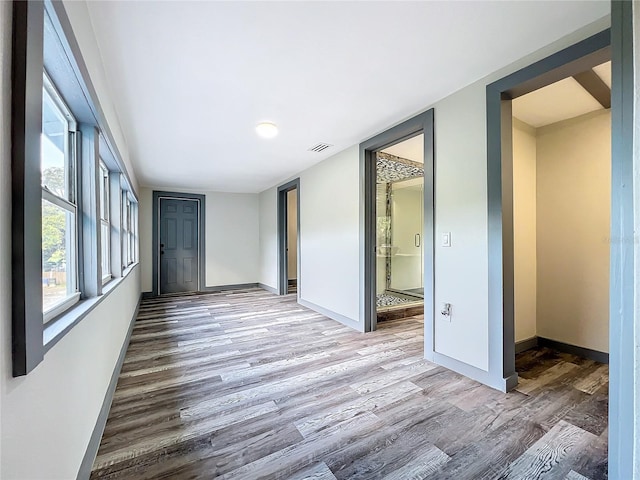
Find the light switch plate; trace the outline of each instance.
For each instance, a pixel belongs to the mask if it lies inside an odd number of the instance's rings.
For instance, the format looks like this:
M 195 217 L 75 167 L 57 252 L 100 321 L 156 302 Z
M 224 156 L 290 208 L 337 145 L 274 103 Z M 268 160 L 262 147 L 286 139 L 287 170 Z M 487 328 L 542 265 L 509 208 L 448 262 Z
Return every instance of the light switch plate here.
M 442 247 L 451 247 L 451 232 L 445 232 L 443 233 L 442 234 Z

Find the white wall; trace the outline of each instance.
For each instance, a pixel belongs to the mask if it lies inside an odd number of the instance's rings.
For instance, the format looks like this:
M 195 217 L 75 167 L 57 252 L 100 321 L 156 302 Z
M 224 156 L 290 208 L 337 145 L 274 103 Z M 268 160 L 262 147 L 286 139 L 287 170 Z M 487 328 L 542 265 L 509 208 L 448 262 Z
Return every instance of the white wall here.
M 2 419 L 2 413 L 4 409 L 4 397 L 7 386 L 4 378 L 11 367 L 11 243 L 11 211 L 8 207 L 11 203 L 11 168 L 10 161 L 11 149 L 10 132 L 11 104 L 10 100 L 11 86 L 11 53 L 12 31 L 11 23 L 12 13 L 12 2 L 0 2 L 0 204 L 6 206 L 0 209 L 0 371 L 2 375 L 0 382 L 0 478 L 6 478 L 3 467 L 4 449 L 4 431 Z
M 206 278 L 207 286 L 213 286 L 233 284 L 256 283 L 259 275 L 259 199 L 257 194 L 237 194 L 206 192 Z
M 5 365 L 2 374 L 2 433 L 3 439 L 2 462 L 2 478 L 9 480 L 27 479 L 68 480 L 76 477 L 103 402 L 111 377 L 139 298 L 139 268 L 135 267 L 115 290 L 46 354 L 43 362 L 25 377 L 11 378 L 10 365 Z M 4 337 L 2 341 L 4 351 L 10 350 L 10 338 Z
M 81 321 L 46 354 L 42 363 L 26 376 L 13 379 L 11 372 L 11 253 L 10 240 L 11 232 L 10 205 L 11 183 L 9 123 L 10 102 L 11 2 L 0 2 L 0 162 L 0 200 L 5 207 L 0 210 L 0 353 L 0 478 L 8 480 L 66 480 L 75 478 L 93 430 L 119 354 L 139 298 L 139 273 L 137 267 L 86 317 Z M 101 89 L 101 100 L 108 101 L 108 92 Z M 78 39 L 84 52 L 86 36 Z
M 608 352 L 610 236 L 611 162 L 611 113 L 603 110 L 537 129 L 537 290 L 538 336 L 603 352 Z
M 118 115 L 110 95 L 109 82 L 106 77 L 102 62 L 102 57 L 95 36 L 87 5 L 85 1 L 64 0 L 63 3 L 79 45 L 82 56 L 84 60 L 98 98 L 107 123 L 112 133 L 135 190 L 140 187 L 135 176 L 127 145 L 126 136 L 120 124 Z
M 604 18 L 470 85 L 435 104 L 435 158 L 436 164 L 435 193 L 436 244 L 435 253 L 435 307 L 438 312 L 442 303 L 452 303 L 451 322 L 446 321 L 439 313 L 435 315 L 435 352 L 481 370 L 489 369 L 487 170 L 486 119 L 486 85 L 609 27 L 610 19 Z M 358 204 L 361 185 L 358 173 L 358 146 L 354 146 L 300 174 L 302 200 L 301 211 L 302 299 L 307 299 L 317 305 L 354 319 L 362 317 L 355 298 L 360 296 L 358 275 L 355 270 L 359 253 Z M 275 188 L 261 193 L 261 278 L 276 283 L 277 276 L 275 220 Z M 443 232 L 452 232 L 452 248 L 441 247 L 439 240 Z M 447 361 L 451 366 L 485 381 L 477 370 L 469 370 Z M 362 318 L 355 328 L 363 328 Z M 415 113 L 431 108 L 427 106 Z
M 359 151 L 356 145 L 300 173 L 300 266 L 299 291 L 300 301 L 312 307 L 319 307 L 325 313 L 358 329 L 363 329 L 359 308 Z M 260 282 L 272 288 L 277 288 L 277 185 L 260 194 L 260 253 L 261 263 Z
M 255 194 L 243 194 L 188 191 L 205 195 L 205 234 L 206 286 L 215 286 L 254 283 L 258 282 L 259 274 L 259 196 Z M 161 188 L 141 187 L 140 192 L 140 231 L 142 279 L 142 291 L 152 291 L 152 200 L 153 190 L 188 192 L 179 188 Z
M 536 221 L 536 130 L 527 124 L 513 117 L 513 187 L 514 199 L 513 203 L 514 217 L 514 281 L 515 341 L 519 342 L 536 336 L 537 332 L 536 324 L 537 320 L 536 305 L 537 304 Z
M 485 95 L 487 80 L 482 80 L 435 104 L 436 185 L 435 213 L 436 223 L 436 239 L 440 239 L 443 232 L 451 232 L 451 247 L 442 247 L 436 241 L 435 304 L 437 313 L 442 303 L 452 303 L 451 322 L 446 321 L 439 313 L 435 319 L 435 351 L 483 370 L 488 370 L 488 327 L 487 188 L 486 184 L 487 168 Z
M 357 145 L 341 152 L 300 174 L 300 211 L 301 225 L 300 229 L 301 279 L 301 299 L 324 308 L 352 321 L 361 328 L 359 305 L 359 188 L 359 149 Z
M 259 257 L 260 261 L 259 278 L 259 283 L 271 289 L 278 290 L 277 235 L 277 192 L 276 188 L 272 188 L 263 192 L 259 196 L 260 219 L 259 226 Z

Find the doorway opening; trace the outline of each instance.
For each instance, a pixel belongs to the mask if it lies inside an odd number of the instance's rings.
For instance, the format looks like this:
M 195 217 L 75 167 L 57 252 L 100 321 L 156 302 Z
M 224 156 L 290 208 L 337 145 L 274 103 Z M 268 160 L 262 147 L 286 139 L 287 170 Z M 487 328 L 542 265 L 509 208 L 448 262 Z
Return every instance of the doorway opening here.
M 538 346 L 566 352 L 604 364 L 608 363 L 609 292 L 609 239 L 611 228 L 611 65 L 609 61 L 512 100 L 512 157 L 514 257 L 514 317 L 516 354 Z M 602 364 L 600 383 L 608 377 L 607 366 Z
M 205 199 L 204 195 L 169 192 L 153 191 L 153 296 L 159 295 L 202 291 L 205 286 L 205 230 L 204 219 Z
M 295 294 L 299 297 L 301 289 L 300 282 L 300 240 L 299 236 L 300 220 L 300 183 L 299 178 L 278 187 L 278 268 L 279 275 L 278 282 L 278 295 Z
M 611 212 L 611 65 L 609 61 L 512 100 L 512 151 L 515 369 L 519 379 L 515 390 L 534 399 L 547 395 L 570 396 L 574 402 L 566 419 L 567 427 L 596 446 L 589 460 L 591 464 L 579 472 L 589 478 L 601 478 L 607 464 L 606 449 L 607 444 L 609 369 L 609 287 Z
M 423 315 L 424 327 L 425 357 L 430 358 L 433 351 L 434 287 L 434 182 L 433 129 L 434 113 L 431 109 L 384 132 L 360 144 L 361 173 L 364 180 L 363 191 L 363 214 L 362 235 L 364 240 L 361 251 L 361 270 L 364 332 L 375 331 L 379 321 Z
M 377 322 L 424 314 L 424 246 L 423 242 L 424 218 L 424 134 L 417 135 L 376 152 L 376 314 Z
M 589 478 L 600 478 L 607 467 L 607 440 L 609 409 L 608 333 L 610 322 L 609 273 L 613 258 L 610 252 L 612 190 L 611 121 L 611 62 L 610 33 L 606 30 L 487 86 L 489 258 L 489 365 L 491 373 L 506 391 L 514 389 L 531 398 L 571 398 L 571 405 L 558 423 L 552 425 L 549 435 L 567 427 L 583 439 L 595 453 L 589 461 Z
M 597 75 L 592 69 L 611 61 L 610 31 L 606 30 L 487 86 L 488 207 L 489 235 L 489 368 L 492 383 L 507 391 L 516 387 L 518 378 L 515 368 L 515 279 L 514 187 L 513 134 L 513 103 L 519 98 L 560 81 L 582 83 L 572 77 L 582 77 L 586 71 L 591 78 Z M 518 195 L 524 195 L 521 188 Z M 579 89 L 586 87 L 574 86 Z

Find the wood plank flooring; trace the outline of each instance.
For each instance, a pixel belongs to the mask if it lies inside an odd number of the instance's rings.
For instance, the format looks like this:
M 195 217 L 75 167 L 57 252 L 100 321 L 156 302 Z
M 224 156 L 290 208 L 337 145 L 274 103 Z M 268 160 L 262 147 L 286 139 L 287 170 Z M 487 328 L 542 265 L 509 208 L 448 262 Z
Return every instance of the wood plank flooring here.
M 378 331 L 364 335 L 297 304 L 295 295 L 280 297 L 259 289 L 200 295 L 182 295 L 144 301 L 139 313 L 91 478 L 128 479 L 375 479 L 605 479 L 607 468 L 607 366 L 547 349 L 532 350 L 518 355 L 517 368 L 522 380 L 518 390 L 506 395 L 423 360 L 423 324 L 421 316 L 381 322 Z

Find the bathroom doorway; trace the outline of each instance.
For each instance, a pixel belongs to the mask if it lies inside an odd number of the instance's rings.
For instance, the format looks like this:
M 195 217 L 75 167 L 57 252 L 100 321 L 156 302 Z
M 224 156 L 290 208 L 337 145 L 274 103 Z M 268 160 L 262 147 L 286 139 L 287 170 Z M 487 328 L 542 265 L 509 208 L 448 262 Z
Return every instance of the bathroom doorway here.
M 364 331 L 376 331 L 378 321 L 417 316 L 421 321 L 424 314 L 424 350 L 426 358 L 431 358 L 433 353 L 434 291 L 434 112 L 432 108 L 360 144 L 360 162 L 363 181 L 361 234 L 363 239 L 361 247 L 361 296 Z
M 377 321 L 408 317 L 422 314 L 424 310 L 424 201 L 424 135 L 420 133 L 376 153 L 376 303 Z
M 278 224 L 278 295 L 295 294 L 300 295 L 300 240 L 299 236 L 300 222 L 300 182 L 299 178 L 278 187 L 278 208 L 277 212 Z

